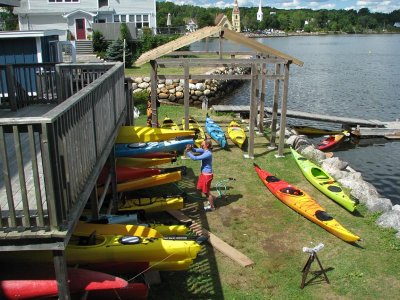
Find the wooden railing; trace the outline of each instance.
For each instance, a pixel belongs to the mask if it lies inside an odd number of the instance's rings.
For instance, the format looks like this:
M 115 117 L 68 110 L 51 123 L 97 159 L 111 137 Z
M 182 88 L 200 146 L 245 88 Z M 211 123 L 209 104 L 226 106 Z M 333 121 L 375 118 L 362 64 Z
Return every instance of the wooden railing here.
M 125 95 L 124 86 L 124 70 L 122 62 L 114 64 L 82 65 L 69 65 L 63 64 L 55 66 L 56 82 L 55 80 L 54 94 L 61 103 L 41 117 L 0 119 L 0 158 L 2 163 L 3 187 L 6 192 L 1 208 L 1 228 L 6 231 L 20 231 L 22 227 L 34 230 L 70 230 L 94 188 L 97 176 L 113 148 L 114 139 L 120 125 L 126 122 L 127 101 L 131 103 L 131 98 Z

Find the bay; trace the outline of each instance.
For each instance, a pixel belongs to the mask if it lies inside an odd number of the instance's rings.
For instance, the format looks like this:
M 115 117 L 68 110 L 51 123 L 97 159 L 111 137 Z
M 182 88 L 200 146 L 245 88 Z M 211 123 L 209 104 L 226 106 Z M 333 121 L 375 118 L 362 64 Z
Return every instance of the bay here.
M 288 109 L 303 111 L 312 113 L 386 121 L 394 121 L 400 118 L 400 53 L 400 35 L 392 34 L 385 35 L 346 35 L 302 36 L 262 38 L 256 40 L 262 43 L 296 58 L 304 62 L 302 67 L 291 64 L 290 71 L 288 105 Z M 400 141 L 389 141 L 383 138 L 349 141 L 333 151 L 336 156 L 349 163 L 351 167 L 362 173 L 364 179 L 374 185 L 382 196 L 391 199 L 393 204 L 400 204 Z M 232 94 L 220 100 L 218 104 L 249 105 L 250 83 L 247 81 Z M 339 129 L 341 125 L 294 119 L 288 119 L 288 123 L 294 125 L 308 125 L 334 129 Z M 223 50 L 228 51 L 244 51 L 249 50 L 238 44 L 224 40 Z M 208 41 L 207 46 L 210 51 L 218 51 L 219 47 L 218 39 Z M 272 84 L 268 82 L 266 106 L 272 106 Z M 206 50 L 206 44 L 204 40 L 191 45 L 191 50 Z M 318 139 L 312 139 L 317 143 Z

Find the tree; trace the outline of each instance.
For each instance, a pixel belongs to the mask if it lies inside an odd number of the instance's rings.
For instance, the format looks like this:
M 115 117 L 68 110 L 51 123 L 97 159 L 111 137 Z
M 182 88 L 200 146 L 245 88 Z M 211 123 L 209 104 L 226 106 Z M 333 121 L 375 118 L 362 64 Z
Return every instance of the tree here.
M 13 8 L 11 7 L 4 7 L 2 12 L 1 10 L 0 13 L 0 19 L 3 19 L 4 21 L 4 30 L 9 31 L 19 30 L 18 29 L 18 18 L 17 16 L 13 14 Z
M 106 54 L 106 60 L 111 61 L 119 61 L 123 62 L 124 58 L 123 56 L 124 50 L 124 44 L 122 40 L 121 39 L 117 39 L 111 43 L 107 49 Z M 129 68 L 132 64 L 132 54 L 128 47 L 125 47 L 125 66 Z
M 107 50 L 108 44 L 104 36 L 100 31 L 96 30 L 94 30 L 93 33 L 93 48 L 94 52 L 99 53 L 104 52 Z

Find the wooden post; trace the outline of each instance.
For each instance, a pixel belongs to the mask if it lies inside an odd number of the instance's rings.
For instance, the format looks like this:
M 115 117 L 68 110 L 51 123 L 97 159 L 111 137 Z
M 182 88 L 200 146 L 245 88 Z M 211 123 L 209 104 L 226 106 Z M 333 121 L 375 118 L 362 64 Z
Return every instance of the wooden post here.
M 280 127 L 280 132 L 278 149 L 278 153 L 275 157 L 283 157 L 283 152 L 285 137 L 286 122 L 287 104 L 288 95 L 289 75 L 289 70 L 290 62 L 286 62 L 284 66 L 284 82 L 282 100 L 281 110 Z
M 129 77 L 125 77 L 124 82 L 124 87 L 127 109 L 127 115 L 125 123 L 125 125 L 134 125 L 134 104 L 132 92 L 132 84 L 133 80 Z
M 274 92 L 273 99 L 272 112 L 271 133 L 270 148 L 275 150 L 276 146 L 276 135 L 277 115 L 279 94 L 280 84 L 280 80 L 275 78 L 274 83 Z M 275 67 L 275 74 L 276 76 L 280 75 L 281 64 L 276 64 Z
M 266 80 L 267 68 L 266 63 L 263 63 L 261 69 L 261 75 L 262 73 L 261 81 L 261 90 L 260 101 L 259 116 L 260 114 L 258 128 L 260 133 L 263 133 L 264 131 L 263 124 L 265 112 L 264 111 L 265 106 L 266 88 Z
M 55 273 L 58 287 L 58 299 L 63 300 L 67 300 L 71 299 L 70 294 L 68 282 L 67 268 L 66 263 L 65 252 L 62 250 L 54 250 L 53 253 L 53 260 Z
M 185 126 L 185 130 L 188 130 L 189 128 L 189 84 L 189 66 L 187 60 L 184 64 L 184 108 Z
M 222 59 L 223 57 L 222 53 L 223 51 L 223 30 L 220 34 L 219 39 L 219 59 Z
M 150 63 L 151 67 L 150 71 L 151 85 L 151 100 L 152 120 L 152 127 L 157 127 L 158 125 L 157 104 L 157 64 L 155 60 L 151 60 Z
M 257 67 L 255 63 L 252 63 L 251 68 L 251 86 L 250 105 L 249 126 L 248 152 L 249 153 L 243 157 L 248 158 L 254 159 L 254 135 L 255 121 L 257 114 L 257 99 L 256 95 L 257 73 Z
M 16 91 L 16 86 L 14 80 L 14 70 L 12 65 L 7 65 L 6 68 L 6 79 L 8 91 L 8 95 L 10 103 L 10 107 L 12 111 L 16 111 L 18 109 Z

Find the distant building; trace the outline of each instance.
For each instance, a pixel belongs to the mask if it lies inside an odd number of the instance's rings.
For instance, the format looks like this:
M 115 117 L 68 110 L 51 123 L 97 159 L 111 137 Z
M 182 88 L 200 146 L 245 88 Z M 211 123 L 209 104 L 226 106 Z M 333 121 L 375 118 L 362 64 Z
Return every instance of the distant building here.
M 276 15 L 276 12 L 272 12 L 271 10 L 270 15 Z
M 259 5 L 259 9 L 257 13 L 257 21 L 261 22 L 263 19 L 263 15 L 261 3 L 261 0 L 260 0 Z
M 238 5 L 237 0 L 235 0 L 234 3 L 232 15 L 232 22 L 233 30 L 237 32 L 240 32 L 241 30 L 240 17 L 240 13 Z
M 193 32 L 197 30 L 198 29 L 198 25 L 196 21 L 196 20 L 191 18 L 187 21 L 185 27 L 186 25 L 186 30 L 190 32 Z
M 217 15 L 214 22 L 216 26 L 221 26 L 227 28 L 231 30 L 233 29 L 232 23 L 231 23 L 226 15 L 222 13 L 221 13 Z

